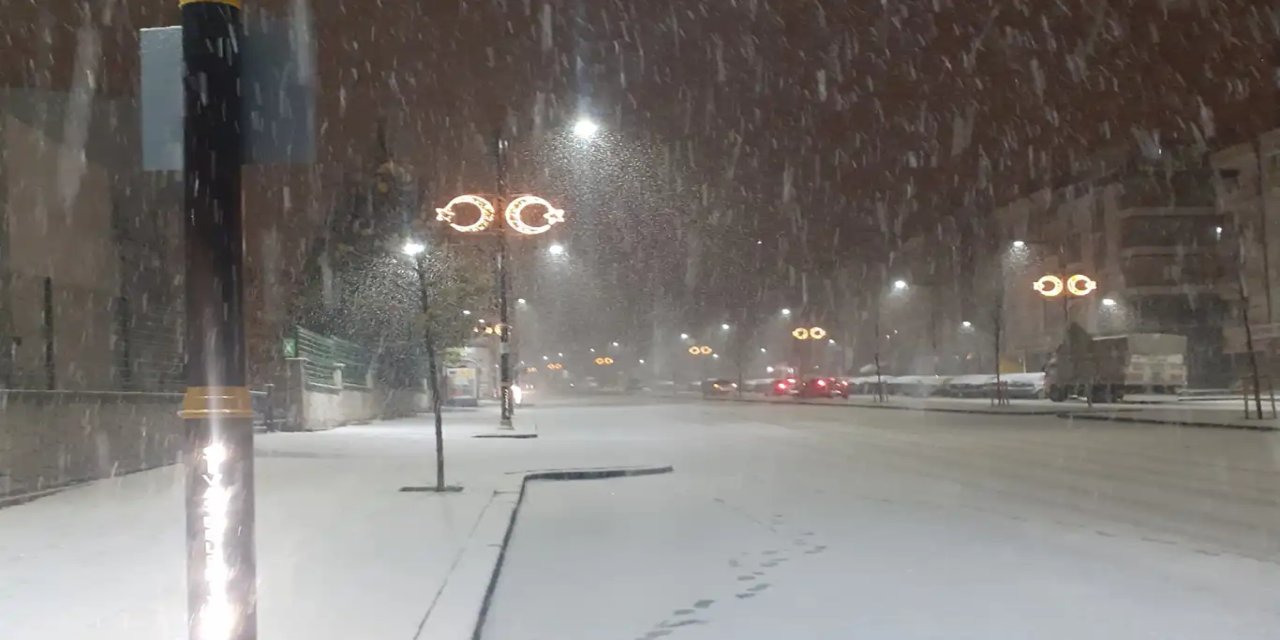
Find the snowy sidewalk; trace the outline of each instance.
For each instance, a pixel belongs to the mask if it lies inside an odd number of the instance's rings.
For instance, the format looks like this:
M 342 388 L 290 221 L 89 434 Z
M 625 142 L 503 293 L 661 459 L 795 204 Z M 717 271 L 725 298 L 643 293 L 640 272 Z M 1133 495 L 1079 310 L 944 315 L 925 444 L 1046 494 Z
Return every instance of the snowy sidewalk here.
M 447 494 L 400 492 L 401 487 L 434 482 L 434 439 L 430 415 L 314 433 L 274 433 L 257 436 L 256 479 L 260 638 L 469 638 L 518 489 L 527 470 L 603 464 L 599 457 L 539 444 L 540 440 L 476 438 L 496 431 L 496 410 L 486 408 L 445 414 L 447 482 L 464 486 L 463 493 Z M 75 487 L 35 501 L 0 510 L 0 638 L 132 640 L 186 638 L 185 545 L 181 466 L 173 466 Z M 533 430 L 537 412 L 526 410 L 517 418 L 518 429 Z M 424 620 L 434 603 L 431 621 Z

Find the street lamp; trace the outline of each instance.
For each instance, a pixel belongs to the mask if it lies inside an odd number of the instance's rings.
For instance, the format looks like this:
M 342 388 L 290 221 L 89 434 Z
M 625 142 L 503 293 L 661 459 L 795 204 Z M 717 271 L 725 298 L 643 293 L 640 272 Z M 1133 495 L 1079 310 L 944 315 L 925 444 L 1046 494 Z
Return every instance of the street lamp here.
M 463 310 L 462 313 L 465 316 L 470 316 L 472 312 L 469 310 Z
M 1102 306 L 1107 307 L 1114 307 L 1118 304 L 1116 300 L 1108 297 L 1109 298 L 1103 298 L 1101 301 Z
M 600 127 L 597 123 L 586 117 L 580 119 L 574 124 L 573 133 L 578 139 L 587 140 L 594 138 L 598 134 Z
M 780 313 L 784 316 L 790 316 L 792 312 L 790 308 L 783 308 Z
M 556 243 L 552 243 L 548 248 L 548 253 L 553 256 L 562 256 L 565 252 L 565 248 L 562 244 Z
M 620 343 L 615 341 L 611 343 L 612 346 L 616 348 L 620 346 Z
M 1014 240 L 1012 243 L 1012 247 L 1015 249 L 1024 249 L 1026 246 L 1026 242 L 1022 240 Z
M 680 339 L 683 340 L 688 340 L 690 336 L 686 333 L 681 333 L 680 335 Z
M 516 302 L 520 305 L 526 305 L 527 303 L 526 299 L 522 298 L 518 298 Z
M 965 320 L 967 321 L 962 321 L 961 326 L 966 329 L 972 328 L 972 323 L 973 322 Z
M 721 326 L 721 330 L 727 331 L 731 328 L 729 324 L 727 323 L 722 323 Z
M 406 242 L 402 248 L 402 253 L 411 257 L 416 257 L 425 252 L 426 246 L 422 243 L 410 240 Z
M 893 286 L 894 291 L 904 291 L 909 288 L 908 284 L 905 280 L 899 279 L 894 281 Z

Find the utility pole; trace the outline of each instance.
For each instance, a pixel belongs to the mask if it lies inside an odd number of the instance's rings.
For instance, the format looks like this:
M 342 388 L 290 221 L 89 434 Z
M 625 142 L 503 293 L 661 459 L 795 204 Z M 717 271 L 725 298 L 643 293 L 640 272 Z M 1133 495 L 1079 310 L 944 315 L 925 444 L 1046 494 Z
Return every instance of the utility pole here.
M 501 406 L 500 429 L 513 429 L 512 419 L 513 415 L 512 376 L 510 364 L 510 343 L 511 327 L 509 321 L 508 294 L 507 236 L 504 216 L 498 216 L 497 231 L 499 248 L 497 261 L 498 273 L 499 320 L 500 324 L 499 338 L 500 344 L 499 362 L 500 374 L 500 400 Z M 494 135 L 494 151 L 496 175 L 497 198 L 501 201 L 506 199 L 506 178 L 505 155 L 506 145 L 500 124 Z M 505 207 L 505 201 L 501 206 Z
M 241 209 L 241 169 L 243 156 L 240 76 L 242 41 L 240 0 L 180 0 L 182 22 L 184 111 L 184 186 L 187 388 L 181 413 L 185 426 L 188 617 L 189 637 L 194 640 L 252 640 L 257 639 L 252 407 L 246 383 L 246 354 L 242 296 L 244 242 Z

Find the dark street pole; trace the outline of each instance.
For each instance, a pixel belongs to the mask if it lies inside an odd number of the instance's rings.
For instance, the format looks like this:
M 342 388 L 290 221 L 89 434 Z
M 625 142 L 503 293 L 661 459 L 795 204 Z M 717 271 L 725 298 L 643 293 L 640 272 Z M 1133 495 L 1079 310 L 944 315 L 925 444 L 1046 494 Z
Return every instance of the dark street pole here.
M 499 338 L 500 344 L 499 362 L 500 372 L 500 399 L 501 405 L 500 428 L 511 429 L 513 416 L 512 375 L 510 364 L 510 338 L 512 329 L 509 322 L 508 288 L 507 243 L 505 220 L 503 216 L 498 216 L 498 240 L 499 246 L 498 259 L 499 318 L 500 326 Z M 497 197 L 505 208 L 506 188 L 505 143 L 500 126 L 496 132 L 494 139 Z
M 184 185 L 187 389 L 181 414 L 185 423 L 188 618 L 189 638 L 201 640 L 256 640 L 256 569 L 255 560 L 252 408 L 246 382 L 246 356 L 242 298 L 244 240 L 241 211 L 242 140 L 240 83 L 241 13 L 239 0 L 181 0 L 184 77 Z

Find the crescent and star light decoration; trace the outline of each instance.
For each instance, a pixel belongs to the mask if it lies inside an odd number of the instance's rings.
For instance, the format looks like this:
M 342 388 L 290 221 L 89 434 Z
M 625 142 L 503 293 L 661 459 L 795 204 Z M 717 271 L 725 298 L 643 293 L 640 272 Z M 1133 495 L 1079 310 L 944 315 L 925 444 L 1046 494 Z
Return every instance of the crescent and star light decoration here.
M 554 225 L 565 222 L 565 211 L 555 207 L 548 201 L 538 196 L 525 195 L 516 197 L 508 203 L 503 213 L 503 219 L 509 228 L 522 235 L 539 235 L 551 230 Z M 456 197 L 443 207 L 436 209 L 436 219 L 448 223 L 454 230 L 464 233 L 472 233 L 486 231 L 492 226 L 497 214 L 494 204 L 482 196 L 468 194 Z M 478 217 L 472 224 L 459 224 L 458 219 L 458 208 L 464 204 L 475 208 L 480 212 Z M 531 207 L 544 209 L 543 222 L 537 225 L 531 224 L 525 219 L 525 211 Z

